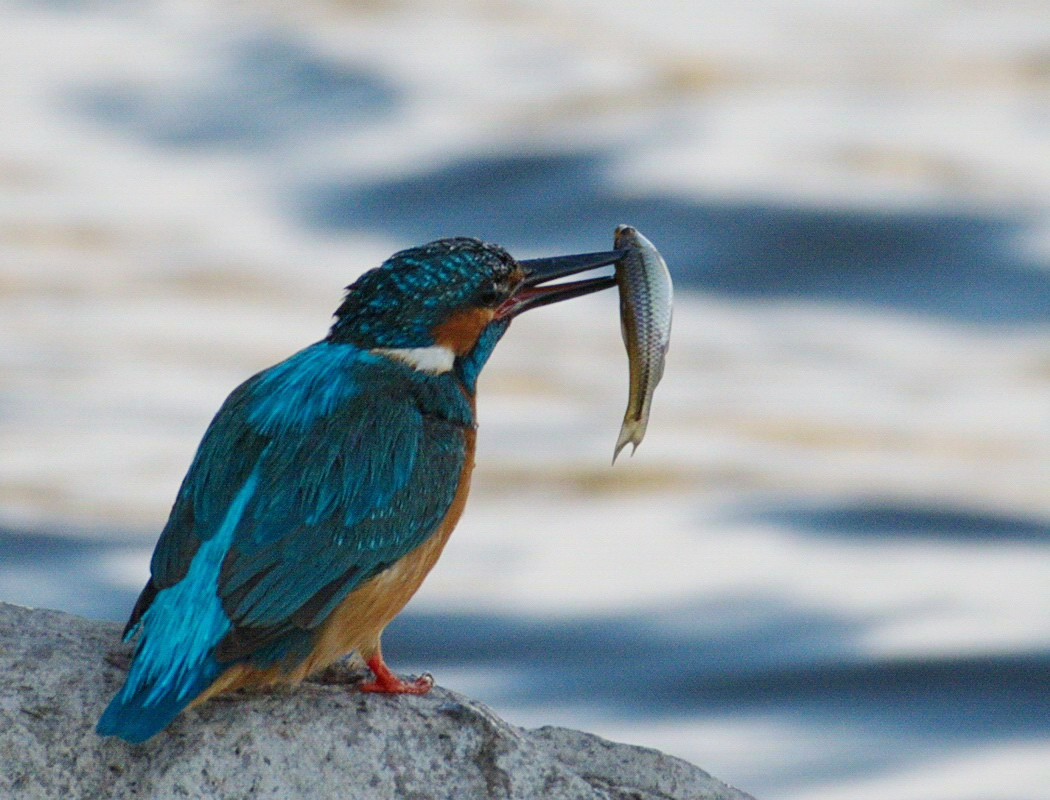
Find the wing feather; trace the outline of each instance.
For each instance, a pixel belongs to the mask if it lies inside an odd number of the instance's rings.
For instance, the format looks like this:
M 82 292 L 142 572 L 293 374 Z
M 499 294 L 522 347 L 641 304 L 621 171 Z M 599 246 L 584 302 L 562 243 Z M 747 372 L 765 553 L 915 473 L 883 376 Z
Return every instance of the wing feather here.
M 212 537 L 250 474 L 257 479 L 221 564 L 216 591 L 232 628 L 217 645 L 216 657 L 224 663 L 247 658 L 269 662 L 297 647 L 303 632 L 315 628 L 353 588 L 392 564 L 423 542 L 437 529 L 452 503 L 466 454 L 466 430 L 473 425 L 473 410 L 453 376 L 430 376 L 350 347 L 323 342 L 248 380 L 229 397 L 207 431 L 176 500 L 151 562 L 152 578 L 129 626 L 132 630 L 157 592 L 182 580 L 202 543 Z

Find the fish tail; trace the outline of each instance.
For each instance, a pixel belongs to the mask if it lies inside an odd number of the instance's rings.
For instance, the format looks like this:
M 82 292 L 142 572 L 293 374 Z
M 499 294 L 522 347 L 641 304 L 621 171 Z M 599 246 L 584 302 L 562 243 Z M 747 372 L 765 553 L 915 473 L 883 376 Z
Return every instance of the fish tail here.
M 638 420 L 624 421 L 619 434 L 614 450 L 612 461 L 614 465 L 618 456 L 627 443 L 633 443 L 632 456 L 636 451 L 638 445 L 644 436 L 647 425 L 646 420 Z

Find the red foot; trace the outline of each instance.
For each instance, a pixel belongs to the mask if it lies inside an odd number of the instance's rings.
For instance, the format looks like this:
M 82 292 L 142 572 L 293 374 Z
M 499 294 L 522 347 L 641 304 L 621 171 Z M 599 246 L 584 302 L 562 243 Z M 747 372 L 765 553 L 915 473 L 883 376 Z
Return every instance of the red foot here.
M 428 672 L 413 681 L 404 681 L 391 672 L 382 659 L 381 654 L 377 653 L 371 657 L 366 662 L 375 676 L 375 681 L 358 684 L 358 690 L 364 692 L 397 694 L 401 693 L 421 695 L 428 692 L 434 684 L 433 678 Z

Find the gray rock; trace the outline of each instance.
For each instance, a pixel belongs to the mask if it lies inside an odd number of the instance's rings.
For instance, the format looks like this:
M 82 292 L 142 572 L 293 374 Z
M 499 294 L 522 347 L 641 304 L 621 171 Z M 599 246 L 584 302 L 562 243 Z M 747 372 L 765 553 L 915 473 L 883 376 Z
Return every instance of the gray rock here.
M 423 697 L 364 695 L 343 684 L 308 683 L 294 689 L 243 694 L 213 700 L 183 713 L 170 727 L 142 746 L 94 735 L 93 724 L 124 676 L 117 659 L 105 657 L 116 645 L 119 627 L 46 610 L 0 604 L 0 797 L 37 798 L 313 798 L 337 797 L 341 800 L 515 798 L 554 800 L 748 800 L 748 796 L 687 763 L 653 750 L 610 742 L 586 733 L 559 728 L 521 729 L 504 722 L 483 705 L 437 686 Z

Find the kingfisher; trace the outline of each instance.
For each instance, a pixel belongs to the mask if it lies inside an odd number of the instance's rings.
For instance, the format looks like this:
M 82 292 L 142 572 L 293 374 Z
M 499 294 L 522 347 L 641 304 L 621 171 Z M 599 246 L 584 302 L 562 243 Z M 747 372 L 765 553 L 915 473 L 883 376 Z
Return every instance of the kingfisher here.
M 187 706 L 236 688 L 297 682 L 357 651 L 374 678 L 356 687 L 365 692 L 424 694 L 434 684 L 429 674 L 410 681 L 397 677 L 384 662 L 380 641 L 383 630 L 410 599 L 438 559 L 463 510 L 474 464 L 476 432 L 475 397 L 478 375 L 514 317 L 526 310 L 615 286 L 612 275 L 552 282 L 615 262 L 623 253 L 612 251 L 518 261 L 503 248 L 471 237 L 442 239 L 397 253 L 348 287 L 327 337 L 246 380 L 230 394 L 208 427 L 179 490 L 150 562 L 151 576 L 133 608 L 123 639 L 137 639 L 125 682 L 101 716 L 95 731 L 138 744 L 162 730 Z

